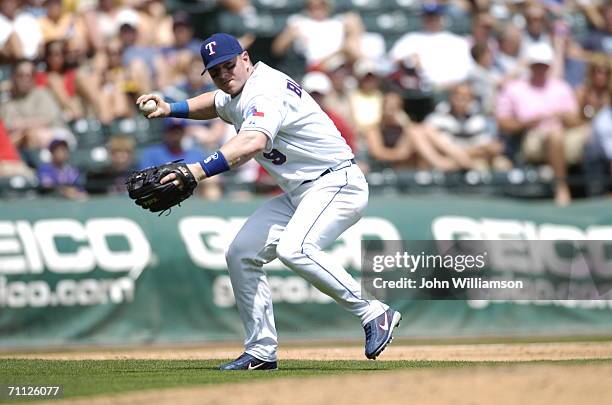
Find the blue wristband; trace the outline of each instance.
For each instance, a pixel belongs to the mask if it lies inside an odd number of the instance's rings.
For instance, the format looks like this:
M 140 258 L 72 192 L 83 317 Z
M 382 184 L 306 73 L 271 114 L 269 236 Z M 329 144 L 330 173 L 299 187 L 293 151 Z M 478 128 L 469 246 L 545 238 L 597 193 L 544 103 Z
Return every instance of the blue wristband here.
M 206 174 L 207 177 L 211 177 L 213 176 L 230 170 L 230 167 L 221 151 L 218 151 L 213 154 L 209 156 L 203 161 L 199 163 Z
M 186 100 L 180 102 L 174 103 L 170 103 L 170 115 L 171 117 L 182 118 L 188 118 L 189 114 L 189 106 Z

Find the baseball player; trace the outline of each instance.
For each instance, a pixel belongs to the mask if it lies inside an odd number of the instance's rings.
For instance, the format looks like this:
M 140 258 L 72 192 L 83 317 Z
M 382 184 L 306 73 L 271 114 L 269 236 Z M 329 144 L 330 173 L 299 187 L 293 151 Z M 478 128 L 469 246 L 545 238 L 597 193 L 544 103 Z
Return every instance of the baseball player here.
M 269 370 L 277 368 L 277 339 L 270 288 L 262 266 L 276 258 L 360 319 L 366 335 L 365 356 L 374 360 L 391 341 L 394 328 L 399 325 L 401 314 L 379 301 L 362 299 L 359 284 L 323 250 L 360 219 L 367 205 L 368 187 L 364 175 L 355 163 L 353 154 L 332 122 L 310 95 L 288 76 L 260 62 L 253 65 L 248 54 L 234 37 L 219 32 L 205 40 L 201 47 L 204 71 L 208 71 L 219 90 L 205 93 L 185 101 L 169 104 L 156 95 L 149 94 L 140 96 L 137 103 L 155 100 L 157 107 L 147 118 L 170 117 L 197 119 L 220 118 L 234 126 L 238 134 L 202 162 L 186 165 L 196 179 L 200 181 L 232 169 L 254 157 L 278 183 L 285 193 L 262 205 L 245 223 L 227 250 L 226 259 L 238 310 L 246 332 L 244 353 L 235 360 L 220 366 L 220 370 Z M 173 173 L 162 178 L 161 183 L 173 182 L 180 187 L 181 178 Z

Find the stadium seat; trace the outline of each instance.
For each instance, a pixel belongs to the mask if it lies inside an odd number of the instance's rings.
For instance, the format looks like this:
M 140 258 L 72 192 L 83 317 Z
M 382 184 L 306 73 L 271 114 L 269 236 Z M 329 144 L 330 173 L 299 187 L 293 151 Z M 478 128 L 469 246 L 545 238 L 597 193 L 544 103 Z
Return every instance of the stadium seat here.
M 22 176 L 11 176 L 9 177 L 0 177 L 0 196 L 4 199 L 13 197 L 18 198 L 22 198 L 31 194 L 34 195 L 39 184 L 37 178 L 30 178 Z
M 102 129 L 102 125 L 96 119 L 84 118 L 69 123 L 69 127 L 71 131 L 76 137 L 79 148 L 90 148 L 104 143 L 105 139 L 104 132 Z
M 334 14 L 339 13 L 343 13 L 349 11 L 351 11 L 353 6 L 352 1 L 354 0 L 334 0 L 333 3 L 333 12 Z
M 256 31 L 255 31 L 258 35 L 268 37 L 274 37 L 277 35 L 285 28 L 287 19 L 289 16 L 285 14 L 271 14 L 273 13 L 266 14 L 260 13 L 258 15 Z
M 401 8 L 415 12 L 421 11 L 420 10 L 422 6 L 422 0 L 388 0 L 391 1 L 395 4 L 395 8 Z
M 456 34 L 461 35 L 466 35 L 470 33 L 471 29 L 471 19 L 468 17 L 464 17 L 454 16 L 452 17 L 448 16 L 446 22 L 446 29 Z
M 394 12 L 377 12 L 365 13 L 361 16 L 367 31 L 380 33 L 386 35 L 396 35 L 417 30 L 421 28 L 420 16 L 410 13 L 405 13 L 401 11 L 396 11 Z
M 259 12 L 274 12 L 284 14 L 298 13 L 304 8 L 305 2 L 302 0 L 254 0 L 253 4 L 258 11 Z
M 216 6 L 216 2 L 212 1 L 188 0 L 164 0 L 167 9 L 173 12 L 180 10 L 184 11 L 190 14 L 209 13 L 214 10 Z
M 386 5 L 384 0 L 351 0 L 351 5 L 353 10 L 358 12 L 371 11 L 385 11 L 385 7 Z
M 431 194 L 464 193 L 484 195 L 496 195 L 521 198 L 552 198 L 553 182 L 550 174 L 545 166 L 536 167 L 530 166 L 514 169 L 508 172 L 481 172 L 475 171 L 444 173 L 439 171 L 406 169 L 399 170 L 375 164 L 371 167 L 379 167 L 367 174 L 368 182 L 373 194 L 383 194 L 388 195 L 389 193 L 418 194 L 427 193 Z
M 240 16 L 229 12 L 220 12 L 218 16 L 219 31 L 228 33 L 236 36 L 240 36 L 247 32 L 253 32 L 260 36 L 271 37 L 275 36 L 280 33 L 285 26 L 288 15 L 268 12 L 259 12 L 255 18 L 251 19 L 244 19 Z
M 98 146 L 87 150 L 81 149 L 74 150 L 71 154 L 71 163 L 78 168 L 82 172 L 86 172 L 98 168 L 103 165 L 107 163 L 108 159 L 108 154 L 106 148 L 103 146 Z
M 113 123 L 110 129 L 110 134 L 123 134 L 133 136 L 137 144 L 144 145 L 158 142 L 162 139 L 163 125 L 163 120 L 149 120 L 139 115 L 133 116 L 135 117 L 121 119 Z

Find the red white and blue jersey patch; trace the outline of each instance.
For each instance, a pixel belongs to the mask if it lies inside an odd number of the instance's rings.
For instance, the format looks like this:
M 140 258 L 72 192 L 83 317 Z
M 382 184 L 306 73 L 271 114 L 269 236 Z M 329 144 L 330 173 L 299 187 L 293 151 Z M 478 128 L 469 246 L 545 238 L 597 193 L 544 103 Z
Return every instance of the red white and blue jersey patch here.
M 252 116 L 259 117 L 263 117 L 265 116 L 264 112 L 260 111 L 257 110 L 256 106 L 252 106 L 247 113 L 247 117 Z

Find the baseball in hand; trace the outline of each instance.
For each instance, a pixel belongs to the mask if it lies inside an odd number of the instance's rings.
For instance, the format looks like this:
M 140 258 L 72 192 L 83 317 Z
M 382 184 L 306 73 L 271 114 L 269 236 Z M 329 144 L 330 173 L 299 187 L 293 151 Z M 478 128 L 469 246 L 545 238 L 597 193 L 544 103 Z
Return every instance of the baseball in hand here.
M 153 100 L 149 100 L 145 103 L 140 103 L 139 108 L 143 115 L 146 116 L 153 112 L 157 109 L 157 103 Z

